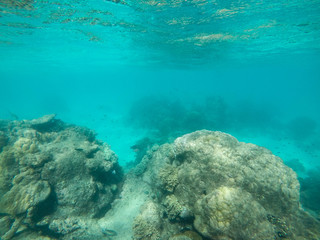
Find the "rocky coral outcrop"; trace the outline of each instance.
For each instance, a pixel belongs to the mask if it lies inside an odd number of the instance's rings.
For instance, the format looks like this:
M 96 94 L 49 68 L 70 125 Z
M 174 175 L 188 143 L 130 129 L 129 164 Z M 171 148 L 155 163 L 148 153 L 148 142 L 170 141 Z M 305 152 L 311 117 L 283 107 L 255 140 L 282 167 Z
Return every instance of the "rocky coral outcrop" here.
M 117 161 L 117 156 L 110 150 L 109 146 L 95 139 L 95 134 L 88 129 L 66 124 L 56 119 L 54 114 L 30 121 L 0 121 L 0 232 L 1 240 L 51 240 L 55 239 L 68 240 L 74 239 L 81 240 L 98 239 L 121 240 L 239 240 L 320 239 L 320 223 L 301 208 L 299 201 L 299 184 L 295 172 L 284 164 L 281 160 L 266 149 L 255 145 L 239 142 L 234 137 L 221 132 L 199 131 L 179 137 L 171 144 L 152 147 L 141 160 L 139 164 L 124 177 Z
M 153 152 L 145 171 L 141 176 L 141 180 L 151 185 L 154 193 L 154 200 L 158 205 L 157 214 L 161 216 L 160 239 L 218 239 L 222 240 L 245 239 L 281 239 L 285 238 L 294 239 L 318 239 L 320 235 L 320 224 L 300 208 L 299 199 L 299 184 L 295 172 L 284 164 L 281 159 L 272 154 L 269 150 L 255 145 L 239 142 L 233 137 L 222 132 L 198 131 L 175 139 L 174 143 L 161 146 L 158 150 Z M 145 237 L 135 237 L 140 240 L 153 239 L 147 236 L 148 229 L 154 229 L 153 223 L 146 224 L 148 219 L 142 210 L 141 214 L 136 218 L 134 230 L 144 228 Z M 194 234 L 189 237 L 182 234 L 188 231 Z
M 98 225 L 94 220 L 104 216 L 116 196 L 122 177 L 122 172 L 117 162 L 117 156 L 111 151 L 109 146 L 95 139 L 95 135 L 93 131 L 84 128 L 66 124 L 56 119 L 54 115 L 48 115 L 39 119 L 8 122 L 1 123 L 0 136 L 0 234 L 2 240 L 11 239 L 101 239 L 105 237 L 100 228 L 93 225 Z

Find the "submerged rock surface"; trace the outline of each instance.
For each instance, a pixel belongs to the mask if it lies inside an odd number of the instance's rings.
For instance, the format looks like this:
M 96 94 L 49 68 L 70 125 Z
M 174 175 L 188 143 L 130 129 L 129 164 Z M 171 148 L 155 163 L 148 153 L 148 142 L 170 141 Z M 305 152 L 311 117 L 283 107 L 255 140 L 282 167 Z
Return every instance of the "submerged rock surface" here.
M 314 219 L 302 210 L 299 205 L 299 183 L 293 170 L 283 164 L 282 160 L 272 154 L 269 150 L 255 145 L 239 142 L 233 137 L 222 132 L 198 131 L 179 138 L 171 144 L 165 144 L 152 154 L 148 161 L 145 172 L 140 176 L 142 181 L 148 182 L 152 187 L 155 198 L 151 200 L 155 206 L 151 214 L 146 216 L 145 211 L 152 204 L 148 201 L 142 209 L 141 214 L 136 218 L 134 228 L 134 239 L 199 239 L 199 237 L 191 237 L 183 236 L 183 231 L 196 232 L 204 239 L 219 239 L 223 240 L 240 239 L 309 239 L 319 239 L 320 223 Z M 153 215 L 161 216 L 160 223 L 147 219 Z M 140 236 L 143 231 L 145 236 Z
M 56 119 L 53 114 L 29 121 L 0 121 L 0 240 L 39 239 L 58 239 L 69 240 L 73 239 L 144 240 L 199 240 L 203 239 L 222 240 L 262 240 L 287 239 L 296 240 L 320 238 L 320 223 L 301 209 L 299 201 L 299 183 L 293 170 L 283 164 L 282 160 L 266 149 L 255 145 L 238 142 L 234 137 L 221 132 L 199 131 L 177 138 L 173 143 L 154 147 L 146 153 L 139 164 L 124 177 L 117 161 L 117 156 L 110 150 L 109 146 L 95 139 L 95 134 L 88 129 L 66 124 Z
M 102 217 L 106 213 L 115 197 L 122 175 L 121 170 L 117 162 L 117 157 L 110 149 L 108 145 L 96 140 L 94 132 L 85 128 L 66 124 L 56 119 L 54 115 L 48 115 L 39 119 L 8 122 L 2 125 L 0 132 L 1 139 L 0 166 L 0 221 L 4 223 L 0 229 L 1 239 L 53 239 L 57 238 L 66 239 L 99 239 L 105 236 L 98 228 L 91 237 L 90 233 L 93 228 L 90 224 L 94 219 Z

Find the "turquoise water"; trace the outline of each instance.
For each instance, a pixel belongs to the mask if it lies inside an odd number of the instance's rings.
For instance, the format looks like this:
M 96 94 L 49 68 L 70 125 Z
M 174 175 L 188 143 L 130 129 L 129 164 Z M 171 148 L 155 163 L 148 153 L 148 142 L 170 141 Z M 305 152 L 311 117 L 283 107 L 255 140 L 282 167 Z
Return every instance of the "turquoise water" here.
M 147 136 L 152 143 L 161 144 L 185 133 L 201 129 L 219 130 L 232 134 L 241 141 L 250 142 L 267 147 L 282 159 L 297 172 L 303 185 L 312 185 L 314 193 L 313 198 L 319 200 L 320 144 L 319 135 L 320 109 L 320 0 L 274 1 L 204 1 L 200 0 L 174 1 L 157 0 L 149 1 L 64 1 L 0 0 L 0 119 L 34 119 L 45 114 L 55 113 L 64 121 L 85 126 L 95 130 L 99 139 L 107 142 L 119 157 L 120 164 L 125 167 L 135 161 L 138 155 L 131 147 Z M 310 208 L 319 212 L 320 205 L 310 204 Z

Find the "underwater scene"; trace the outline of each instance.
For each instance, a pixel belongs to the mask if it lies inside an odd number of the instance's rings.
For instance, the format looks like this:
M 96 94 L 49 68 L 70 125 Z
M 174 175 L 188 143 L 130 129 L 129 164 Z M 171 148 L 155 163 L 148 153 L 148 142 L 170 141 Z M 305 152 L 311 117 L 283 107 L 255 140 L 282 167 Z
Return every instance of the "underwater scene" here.
M 320 0 L 69 0 L 0 0 L 0 240 L 283 240 L 320 240 Z

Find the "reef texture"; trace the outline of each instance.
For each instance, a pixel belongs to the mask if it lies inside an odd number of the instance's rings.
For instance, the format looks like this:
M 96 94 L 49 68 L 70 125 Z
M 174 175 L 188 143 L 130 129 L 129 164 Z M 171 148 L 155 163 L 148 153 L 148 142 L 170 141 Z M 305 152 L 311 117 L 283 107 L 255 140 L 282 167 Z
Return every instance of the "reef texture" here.
M 320 240 L 320 223 L 301 209 L 299 201 L 299 183 L 293 170 L 283 164 L 282 160 L 266 149 L 255 145 L 238 142 L 235 138 L 222 132 L 200 131 L 185 135 L 177 139 L 171 144 L 152 147 L 132 170 L 124 177 L 117 161 L 117 156 L 110 150 L 109 146 L 95 139 L 95 134 L 89 129 L 66 124 L 56 119 L 54 115 L 48 115 L 38 119 L 19 121 L 0 121 L 0 240 L 51 240 L 55 239 L 70 240 L 106 239 L 111 240 L 275 240 L 283 239 L 298 240 Z
M 117 193 L 122 176 L 121 170 L 117 162 L 117 156 L 110 150 L 109 146 L 95 139 L 95 133 L 85 128 L 66 124 L 59 120 L 55 119 L 55 115 L 48 115 L 38 119 L 18 121 L 0 121 L 0 232 L 1 240 L 18 239 L 106 239 L 105 233 L 101 231 L 101 227 L 96 227 L 96 219 L 103 217 L 109 208 Z
M 240 240 L 309 239 L 320 239 L 320 226 L 319 222 L 301 209 L 299 202 L 299 184 L 295 172 L 284 164 L 280 158 L 275 156 L 267 149 L 251 144 L 239 142 L 233 137 L 225 133 L 208 131 L 204 130 L 185 135 L 177 139 L 171 144 L 164 144 L 157 150 L 153 149 L 150 157 L 142 159 L 141 166 L 137 167 L 140 171 L 137 177 L 151 186 L 152 191 L 151 196 L 141 208 L 141 212 L 134 221 L 133 232 L 135 240 L 154 240 L 158 239 L 183 240 L 198 240 L 202 239 L 223 240 Z M 145 170 L 141 173 L 141 169 Z

